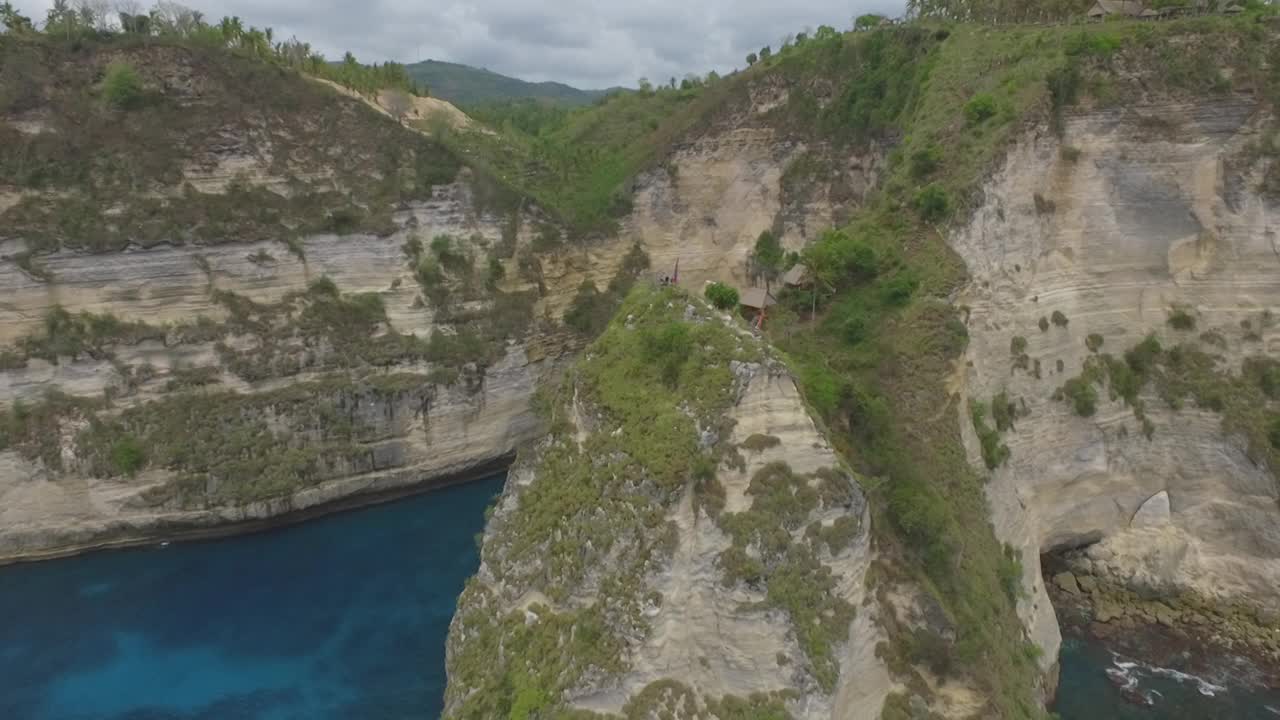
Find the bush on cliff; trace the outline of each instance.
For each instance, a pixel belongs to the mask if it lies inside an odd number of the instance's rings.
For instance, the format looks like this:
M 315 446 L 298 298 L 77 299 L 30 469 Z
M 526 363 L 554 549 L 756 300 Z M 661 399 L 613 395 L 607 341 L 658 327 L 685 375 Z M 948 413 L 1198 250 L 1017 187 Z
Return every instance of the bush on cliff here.
M 739 294 L 736 289 L 723 283 L 718 282 L 714 282 L 706 286 L 704 293 L 706 298 L 711 302 L 713 306 L 721 310 L 730 310 L 736 308 L 739 302 Z

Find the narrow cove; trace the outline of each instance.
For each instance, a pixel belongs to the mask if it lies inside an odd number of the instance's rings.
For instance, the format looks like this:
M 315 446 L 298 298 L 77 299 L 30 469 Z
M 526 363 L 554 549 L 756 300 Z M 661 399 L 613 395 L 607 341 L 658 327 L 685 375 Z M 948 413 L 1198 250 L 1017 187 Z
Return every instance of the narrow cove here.
M 504 475 L 497 476 L 271 531 L 217 540 L 101 553 L 0 569 L 0 717 L 33 720 L 185 720 L 232 717 L 259 720 L 438 717 L 445 687 L 444 642 L 459 592 L 478 564 L 475 535 L 483 530 L 485 508 L 501 489 Z

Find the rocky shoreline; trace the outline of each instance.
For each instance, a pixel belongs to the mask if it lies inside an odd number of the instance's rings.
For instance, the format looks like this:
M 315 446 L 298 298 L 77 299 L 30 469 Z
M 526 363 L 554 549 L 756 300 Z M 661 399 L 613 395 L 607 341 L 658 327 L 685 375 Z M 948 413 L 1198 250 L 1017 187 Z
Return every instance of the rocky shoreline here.
M 1226 603 L 1188 593 L 1175 595 L 1139 592 L 1093 572 L 1087 557 L 1080 553 L 1044 557 L 1045 582 L 1064 636 L 1090 636 L 1120 654 L 1165 667 L 1174 667 L 1193 674 L 1210 673 L 1226 665 L 1240 668 L 1231 675 L 1242 684 L 1259 687 L 1280 687 L 1280 614 L 1235 603 Z

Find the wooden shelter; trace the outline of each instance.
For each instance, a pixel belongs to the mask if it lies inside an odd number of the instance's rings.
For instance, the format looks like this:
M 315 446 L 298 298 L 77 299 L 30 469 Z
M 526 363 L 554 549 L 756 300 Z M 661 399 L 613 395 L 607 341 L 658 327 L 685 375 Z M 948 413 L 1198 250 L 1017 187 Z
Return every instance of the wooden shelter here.
M 776 304 L 776 298 L 768 291 L 764 288 L 755 287 L 744 290 L 741 294 L 739 302 L 740 306 L 748 310 L 758 313 Z
M 806 265 L 797 263 L 782 276 L 782 283 L 787 287 L 800 287 L 807 286 L 811 281 Z
M 1100 20 L 1111 17 L 1141 17 L 1146 8 L 1142 3 L 1135 0 L 1096 0 L 1086 15 L 1092 20 Z

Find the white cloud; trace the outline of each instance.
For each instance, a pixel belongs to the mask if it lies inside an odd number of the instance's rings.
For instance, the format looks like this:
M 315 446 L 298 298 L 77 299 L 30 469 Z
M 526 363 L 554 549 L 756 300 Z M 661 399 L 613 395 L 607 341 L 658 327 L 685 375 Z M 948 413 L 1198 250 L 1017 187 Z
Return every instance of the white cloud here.
M 439 59 L 485 67 L 493 71 L 530 80 L 556 80 L 586 88 L 634 84 L 639 77 L 662 79 L 715 70 L 722 73 L 744 64 L 746 54 L 768 44 L 776 48 L 784 36 L 823 24 L 848 29 L 854 15 L 866 12 L 901 13 L 903 0 L 695 0 L 486 0 L 421 2 L 417 0 L 269 0 L 190 0 L 185 3 L 204 12 L 209 19 L 238 14 L 247 25 L 274 27 L 277 37 L 297 36 L 335 59 L 348 49 L 363 61 Z M 16 7 L 36 19 L 42 19 L 52 0 L 15 0 Z

